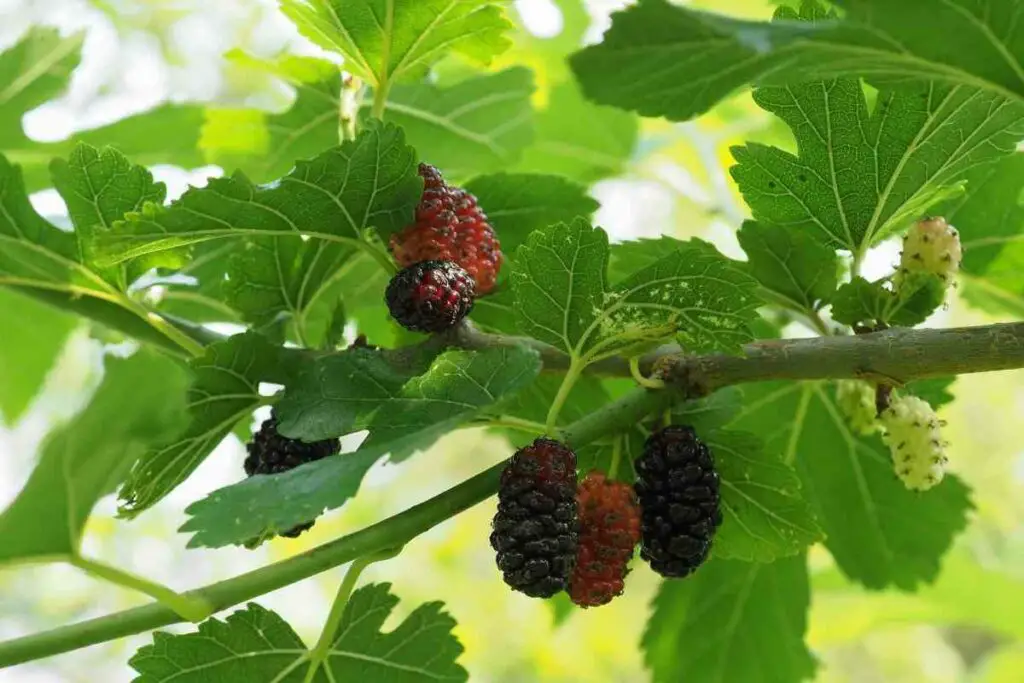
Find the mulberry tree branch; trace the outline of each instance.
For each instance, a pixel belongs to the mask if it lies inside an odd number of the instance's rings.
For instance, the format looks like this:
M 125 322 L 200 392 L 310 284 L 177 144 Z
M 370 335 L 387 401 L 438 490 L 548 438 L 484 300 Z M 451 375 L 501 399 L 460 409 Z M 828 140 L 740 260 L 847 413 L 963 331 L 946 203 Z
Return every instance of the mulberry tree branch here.
M 746 345 L 743 356 L 714 355 L 682 357 L 678 347 L 666 347 L 642 359 L 639 367 L 647 375 L 657 364 L 669 382 L 664 390 L 637 389 L 565 428 L 560 436 L 575 448 L 621 431 L 678 401 L 699 396 L 730 385 L 771 380 L 809 380 L 876 377 L 898 382 L 926 378 L 1024 367 L 1024 322 L 942 330 L 890 330 L 871 334 L 810 339 L 765 340 Z M 499 463 L 450 489 L 395 516 L 294 557 L 184 594 L 204 601 L 220 611 L 353 560 L 405 544 L 435 526 L 495 494 L 504 463 Z M 152 604 L 0 643 L 0 668 L 167 626 L 181 620 L 171 609 L 159 604 Z M 476 349 L 525 344 L 539 350 L 546 369 L 567 369 L 569 358 L 553 348 L 534 341 L 482 333 L 468 326 L 430 342 Z M 627 359 L 608 359 L 587 368 L 603 374 L 629 376 L 631 370 Z

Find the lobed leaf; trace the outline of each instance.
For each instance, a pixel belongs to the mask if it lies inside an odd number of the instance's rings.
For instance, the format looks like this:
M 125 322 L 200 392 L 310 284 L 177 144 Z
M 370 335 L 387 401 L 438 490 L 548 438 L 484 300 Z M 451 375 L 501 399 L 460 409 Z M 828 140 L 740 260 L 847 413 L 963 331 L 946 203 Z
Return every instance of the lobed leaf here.
M 895 587 L 909 591 L 936 578 L 942 557 L 957 534 L 965 527 L 967 513 L 972 508 L 967 489 L 960 479 L 952 475 L 924 496 L 906 489 L 895 476 L 889 452 L 877 436 L 863 438 L 853 434 L 825 384 L 807 382 L 803 383 L 768 383 L 746 388 L 747 405 L 731 426 L 765 436 L 768 450 L 775 449 L 795 464 L 800 477 L 805 498 L 809 501 L 826 536 L 825 543 L 845 576 L 872 589 Z
M 262 402 L 259 387 L 261 381 L 284 382 L 293 372 L 287 352 L 254 332 L 248 332 L 208 346 L 204 356 L 192 361 L 193 382 L 188 391 L 188 410 L 191 417 L 190 425 L 176 438 L 147 451 L 138 461 L 119 491 L 120 504 L 119 513 L 122 517 L 132 518 L 153 506 L 186 479 L 239 423 L 249 417 Z
M 575 54 L 569 62 L 589 99 L 651 116 L 664 116 L 672 120 L 686 120 L 704 112 L 742 86 L 752 82 L 780 85 L 840 77 L 863 76 L 894 87 L 931 79 L 946 88 L 968 87 L 1002 99 L 1024 103 L 1024 39 L 1016 28 L 1024 18 L 1024 6 L 1014 0 L 906 0 L 895 4 L 888 0 L 841 0 L 835 3 L 845 10 L 843 17 L 812 24 L 796 21 L 796 11 L 781 7 L 772 23 L 740 20 L 674 5 L 666 0 L 643 0 L 616 15 L 602 41 Z M 826 18 L 822 5 L 815 0 L 803 0 L 800 13 L 805 17 Z
M 83 528 L 96 502 L 103 496 L 112 492 L 139 457 L 177 435 L 187 422 L 183 399 L 187 378 L 177 364 L 153 352 L 142 350 L 127 359 L 107 358 L 104 379 L 87 407 L 67 424 L 50 433 L 44 443 L 39 461 L 22 490 L 0 517 L 0 532 L 5 540 L 0 550 L 0 561 L 44 560 L 72 556 L 77 553 Z
M 527 386 L 540 371 L 539 357 L 532 350 L 516 347 L 478 352 L 448 351 L 427 362 L 426 370 L 414 376 L 384 361 L 378 352 L 358 348 L 321 358 L 289 386 L 277 410 L 281 420 L 280 430 L 286 435 L 307 440 L 335 437 L 366 428 L 370 434 L 357 451 L 319 460 L 278 475 L 253 477 L 216 491 L 186 509 L 191 516 L 181 530 L 196 532 L 189 546 L 219 547 L 294 527 L 344 503 L 356 493 L 367 470 L 386 453 L 400 459 L 472 418 L 476 413 Z M 415 359 L 412 369 L 425 359 Z
M 310 672 L 309 651 L 290 625 L 275 613 L 252 603 L 228 616 L 225 621 L 210 619 L 200 625 L 197 632 L 178 635 L 155 632 L 153 644 L 142 647 L 128 663 L 140 674 L 133 683 L 163 683 L 175 680 L 203 683 L 237 680 L 249 683 L 323 683 L 352 680 L 385 680 L 403 683 L 426 681 L 466 681 L 468 676 L 457 660 L 463 649 L 451 631 L 457 625 L 438 602 L 426 603 L 413 610 L 397 627 L 385 634 L 381 629 L 398 602 L 398 598 L 390 593 L 390 584 L 372 584 L 354 591 L 346 605 L 338 629 L 324 662 L 314 671 Z
M 768 683 L 792 683 L 810 678 L 815 673 L 816 661 L 804 643 L 810 597 L 805 556 L 800 555 L 766 564 L 712 559 L 685 581 L 664 581 L 653 602 L 651 614 L 641 642 L 646 665 L 651 670 L 653 682 L 720 683 L 724 681 L 764 681 Z

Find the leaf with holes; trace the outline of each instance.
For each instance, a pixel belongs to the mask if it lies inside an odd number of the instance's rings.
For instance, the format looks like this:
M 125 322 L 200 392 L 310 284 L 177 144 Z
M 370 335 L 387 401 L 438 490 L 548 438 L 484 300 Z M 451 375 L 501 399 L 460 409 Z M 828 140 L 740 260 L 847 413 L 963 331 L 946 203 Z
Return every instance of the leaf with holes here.
M 764 436 L 767 449 L 783 453 L 794 462 L 802 484 L 803 495 L 811 505 L 826 536 L 825 544 L 844 573 L 851 579 L 873 589 L 891 587 L 910 590 L 937 577 L 942 557 L 965 524 L 971 506 L 967 488 L 957 476 L 949 476 L 926 496 L 907 490 L 895 476 L 889 452 L 876 435 L 864 439 L 852 433 L 828 386 L 819 382 L 754 384 L 745 389 L 747 403 L 739 417 L 730 426 Z
M 664 581 L 653 602 L 652 609 L 641 643 L 646 665 L 651 670 L 653 683 L 716 683 L 759 680 L 768 683 L 790 683 L 809 679 L 816 670 L 815 659 L 804 643 L 810 599 L 810 590 L 805 557 L 801 555 L 767 564 L 712 559 L 686 581 Z
M 262 402 L 258 386 L 261 381 L 284 383 L 292 372 L 292 360 L 287 351 L 271 344 L 261 336 L 250 332 L 209 346 L 204 356 L 192 361 L 193 382 L 188 392 L 188 409 L 192 419 L 188 428 L 177 438 L 157 449 L 149 450 L 139 459 L 119 492 L 121 517 L 131 518 L 150 508 L 185 480 L 240 421 L 248 417 Z
M 509 46 L 509 41 L 503 35 L 511 26 L 498 6 L 485 0 L 282 0 L 282 10 L 296 25 L 302 34 L 325 49 L 345 56 L 345 69 L 372 86 L 387 88 L 391 83 L 418 78 L 447 53 L 453 52 L 484 65 Z
M 398 603 L 388 584 L 371 584 L 355 591 L 346 603 L 338 628 L 322 662 L 311 666 L 309 651 L 290 625 L 275 613 L 252 603 L 228 616 L 225 621 L 210 619 L 200 625 L 197 632 L 174 635 L 161 632 L 154 633 L 154 644 L 141 647 L 128 663 L 140 674 L 133 683 L 163 683 L 173 680 L 187 680 L 193 683 L 217 683 L 234 679 L 254 683 L 323 683 L 353 680 L 386 680 L 401 683 L 424 681 L 465 681 L 469 677 L 457 661 L 463 648 L 451 632 L 456 624 L 439 602 L 425 603 L 416 608 L 396 627 L 384 634 L 383 625 Z

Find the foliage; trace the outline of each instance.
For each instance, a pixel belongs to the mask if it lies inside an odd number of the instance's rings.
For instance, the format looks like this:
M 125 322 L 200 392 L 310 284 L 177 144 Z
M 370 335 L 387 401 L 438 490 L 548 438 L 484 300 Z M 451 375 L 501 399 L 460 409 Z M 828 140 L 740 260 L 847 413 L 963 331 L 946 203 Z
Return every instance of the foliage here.
M 659 0 L 643 0 L 616 14 L 602 41 L 581 48 L 587 16 L 579 2 L 562 1 L 565 32 L 552 40 L 513 30 L 509 6 L 484 0 L 283 0 L 280 10 L 327 57 L 225 55 L 230 64 L 293 88 L 292 103 L 276 111 L 213 103 L 169 104 L 57 142 L 37 143 L 24 134 L 22 116 L 63 93 L 80 59 L 82 38 L 35 28 L 0 55 L 0 303 L 11 327 L 0 341 L 0 415 L 11 424 L 23 415 L 71 333 L 79 328 L 112 345 L 104 355 L 102 383 L 80 414 L 51 431 L 26 485 L 0 517 L 0 563 L 65 561 L 160 600 L 127 628 L 139 633 L 188 616 L 170 590 L 86 563 L 79 555 L 83 529 L 99 498 L 116 491 L 124 524 L 161 503 L 231 434 L 249 437 L 256 410 L 271 406 L 281 435 L 306 441 L 345 438 L 350 450 L 278 474 L 243 477 L 189 505 L 189 547 L 224 547 L 283 531 L 359 499 L 371 466 L 401 467 L 455 429 L 490 426 L 512 450 L 545 433 L 574 446 L 581 466 L 627 482 L 646 435 L 666 422 L 693 425 L 711 449 L 721 480 L 723 522 L 708 562 L 692 578 L 662 582 L 638 643 L 654 681 L 808 680 L 820 666 L 808 647 L 808 614 L 819 587 L 813 557 L 827 553 L 841 581 L 871 591 L 936 591 L 945 557 L 958 575 L 971 576 L 961 548 L 949 554 L 980 496 L 955 474 L 924 495 L 904 489 L 881 437 L 851 430 L 828 382 L 854 376 L 940 404 L 957 405 L 949 376 L 926 369 L 906 378 L 838 368 L 829 352 L 847 335 L 922 325 L 948 298 L 947 284 L 935 276 L 866 278 L 861 271 L 872 251 L 928 212 L 941 212 L 962 234 L 964 299 L 987 313 L 1024 316 L 1024 152 L 1024 5 L 1013 0 L 802 1 L 765 22 L 730 18 Z M 285 620 L 255 603 L 178 636 L 160 632 L 130 660 L 140 682 L 193 681 L 467 680 L 454 620 L 437 602 L 421 605 L 385 634 L 382 628 L 399 601 L 384 584 L 352 590 L 358 570 L 345 579 L 319 644 L 309 649 Z M 423 190 L 419 162 L 431 163 L 477 198 L 503 245 L 503 268 L 494 293 L 477 300 L 468 325 L 430 337 L 408 333 L 389 320 L 382 293 L 395 269 L 387 244 L 412 219 Z M 645 238 L 617 242 L 597 223 L 596 180 L 658 171 L 645 160 L 672 145 L 676 122 L 748 105 L 774 128 L 733 147 L 729 174 L 714 168 L 728 200 L 743 197 L 750 219 L 734 221 L 742 261 L 666 221 Z M 495 493 L 501 470 L 497 466 L 454 485 L 442 494 L 309 553 L 190 593 L 220 611 L 343 563 L 371 561 Z M 822 351 L 801 381 L 781 381 L 769 357 L 794 320 Z M 171 201 L 148 167 L 163 163 L 191 168 L 211 161 L 227 171 Z M 44 655 L 130 632 L 102 626 L 24 640 Z M 29 194 L 52 186 L 66 206 L 68 225 L 39 215 Z M 755 363 L 760 353 L 765 367 L 734 382 L 714 373 Z M 18 644 L 0 644 L 0 665 L 19 658 Z M 209 323 L 239 323 L 245 331 L 224 337 Z M 1007 647 L 990 664 L 995 672 L 1019 655 Z M 753 105 L 727 97 L 751 83 Z

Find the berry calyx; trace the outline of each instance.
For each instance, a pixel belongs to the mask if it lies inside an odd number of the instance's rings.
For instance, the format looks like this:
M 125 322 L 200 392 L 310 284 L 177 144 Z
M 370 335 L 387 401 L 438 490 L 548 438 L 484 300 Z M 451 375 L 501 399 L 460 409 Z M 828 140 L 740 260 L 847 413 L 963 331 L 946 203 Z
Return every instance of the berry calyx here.
M 908 489 L 922 491 L 929 489 L 943 480 L 947 462 L 946 449 L 947 444 L 942 438 L 940 427 L 942 423 L 929 403 L 916 396 L 901 396 L 893 399 L 879 417 L 884 429 L 883 439 L 890 449 L 896 474 Z
M 589 472 L 579 485 L 576 498 L 579 512 L 580 534 L 575 569 L 570 580 L 569 594 L 573 603 L 584 608 L 604 605 L 623 592 L 625 578 L 628 572 L 628 563 L 640 538 L 640 512 L 635 494 L 628 484 L 608 480 L 602 472 Z
M 424 261 L 404 268 L 391 279 L 385 293 L 385 299 L 391 315 L 400 324 L 407 329 L 424 332 L 441 332 L 451 328 L 465 317 L 472 310 L 475 293 L 475 284 L 467 272 L 455 263 L 444 261 Z
M 473 195 L 459 188 L 447 185 L 439 171 L 429 164 L 421 163 L 418 172 L 424 180 L 424 190 L 413 223 L 391 237 L 389 247 L 397 263 L 404 267 L 426 260 L 453 261 L 466 270 L 475 281 L 478 294 L 483 295 L 493 290 L 503 259 L 500 244 L 491 225 Z
M 902 279 L 911 274 L 922 273 L 935 275 L 948 285 L 952 283 L 959 269 L 962 259 L 962 247 L 957 230 L 942 217 L 929 217 L 918 221 L 910 228 L 904 238 L 900 266 L 896 281 L 898 286 Z
M 500 481 L 497 512 L 493 520 L 490 544 L 496 552 L 496 562 L 506 584 L 515 590 L 532 597 L 548 598 L 567 588 L 574 568 L 579 540 L 576 493 L 576 455 L 567 446 L 551 439 L 539 438 L 530 445 L 518 450 L 503 470 Z
M 837 380 L 836 385 L 836 400 L 839 407 L 845 416 L 851 428 L 856 432 L 863 435 L 868 435 L 873 433 L 878 429 L 876 399 L 876 389 L 870 384 L 861 380 Z
M 713 538 L 722 521 L 720 506 L 719 479 L 709 450 L 690 426 L 670 426 L 653 433 L 647 438 L 642 455 L 635 462 L 637 477 L 634 487 L 641 509 L 641 557 L 648 562 L 654 571 L 665 577 L 680 578 L 693 573 L 709 556 Z
M 315 461 L 340 452 L 340 443 L 336 438 L 312 442 L 306 442 L 281 435 L 278 431 L 278 419 L 272 415 L 261 426 L 246 447 L 248 453 L 243 466 L 247 476 L 280 474 L 307 463 Z M 310 520 L 276 535 L 294 538 L 312 527 L 316 520 Z M 275 534 L 270 533 L 251 540 L 245 544 L 249 548 L 255 547 Z

